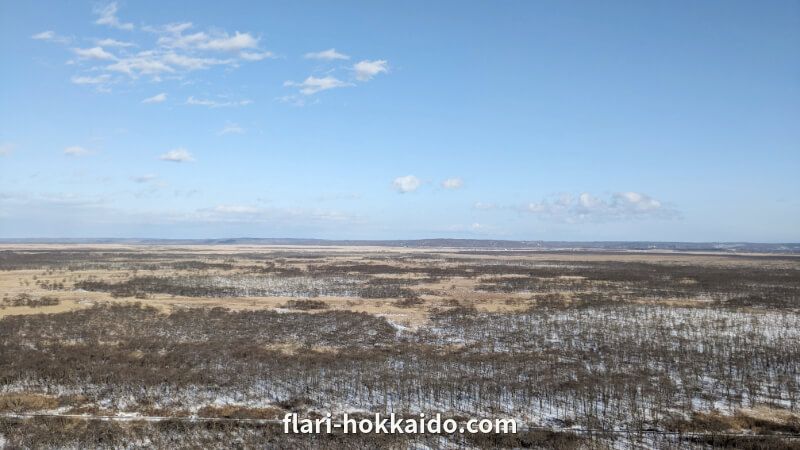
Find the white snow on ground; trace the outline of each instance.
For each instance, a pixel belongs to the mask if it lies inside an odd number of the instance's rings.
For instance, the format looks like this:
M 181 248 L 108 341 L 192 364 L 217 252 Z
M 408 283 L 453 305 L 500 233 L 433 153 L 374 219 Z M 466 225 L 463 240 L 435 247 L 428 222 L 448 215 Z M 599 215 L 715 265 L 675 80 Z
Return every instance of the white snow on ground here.
M 401 325 L 388 318 L 389 317 L 407 317 L 407 314 L 387 313 L 380 313 L 374 315 L 377 317 L 384 317 L 387 322 L 388 323 L 399 331 L 404 332 L 409 330 L 413 331 L 415 328 L 410 327 Z

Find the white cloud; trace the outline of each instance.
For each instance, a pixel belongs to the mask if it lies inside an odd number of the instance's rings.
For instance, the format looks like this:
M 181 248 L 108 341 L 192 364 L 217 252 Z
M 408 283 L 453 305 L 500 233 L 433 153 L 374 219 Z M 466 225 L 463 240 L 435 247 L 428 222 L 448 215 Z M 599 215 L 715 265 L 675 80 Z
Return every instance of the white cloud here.
M 304 95 L 311 95 L 325 90 L 342 87 L 354 86 L 354 84 L 341 81 L 335 77 L 329 76 L 322 78 L 317 78 L 310 76 L 301 83 L 290 81 L 284 82 L 284 86 L 291 86 L 302 87 L 299 92 Z
M 360 81 L 368 81 L 376 75 L 380 73 L 388 73 L 387 60 L 379 60 L 371 61 L 365 60 L 355 64 L 352 68 L 355 72 L 356 79 Z
M 593 197 L 588 193 L 582 193 L 579 197 L 579 203 L 580 207 L 587 211 L 596 210 L 607 207 L 607 203 L 598 197 Z
M 558 199 L 554 202 L 558 206 L 568 206 L 572 201 L 572 196 L 570 193 L 566 192 L 562 192 L 558 194 Z
M 157 179 L 157 176 L 154 174 L 144 174 L 146 175 L 142 175 L 133 177 L 133 181 L 137 182 L 138 183 L 145 183 Z
M 17 147 L 18 146 L 14 143 L 9 142 L 5 142 L 1 144 L 0 145 L 0 156 L 9 156 Z
M 110 75 L 105 74 L 94 77 L 84 76 L 73 76 L 71 79 L 72 82 L 76 84 L 101 84 L 105 83 L 109 81 Z
M 134 80 L 147 75 L 153 81 L 160 81 L 159 75 L 170 74 L 180 77 L 186 72 L 206 70 L 219 66 L 235 68 L 241 64 L 276 57 L 273 53 L 259 48 L 260 38 L 251 33 L 236 31 L 232 34 L 222 31 L 202 32 L 189 32 L 193 25 L 188 22 L 157 26 L 143 26 L 142 30 L 155 34 L 157 38 L 153 47 L 132 53 L 131 49 L 140 46 L 134 41 L 126 42 L 112 38 L 92 39 L 97 45 L 91 48 L 77 48 L 71 49 L 78 57 L 67 62 L 68 65 L 85 66 L 88 62 L 107 61 L 106 65 L 93 65 L 90 69 L 96 73 L 103 74 L 124 73 Z M 133 25 L 120 23 L 116 15 L 118 10 L 117 2 L 94 8 L 94 13 L 99 15 L 97 23 L 125 29 L 133 29 Z M 52 29 L 31 36 L 35 39 L 48 40 L 63 40 Z M 226 58 L 208 57 L 212 54 L 226 54 Z M 98 90 L 108 91 L 107 87 L 99 86 Z
M 155 27 L 150 26 L 142 27 L 145 29 L 152 32 L 157 33 L 163 33 L 172 34 L 177 36 L 181 35 L 183 31 L 193 27 L 193 23 L 189 22 L 181 22 L 177 23 L 173 23 L 162 26 L 160 30 Z
M 143 103 L 162 102 L 166 100 L 167 94 L 165 93 L 161 93 L 154 96 L 142 100 L 142 104 Z
M 76 157 L 79 157 L 88 154 L 89 152 L 88 150 L 80 146 L 70 146 L 63 151 L 64 155 Z
M 262 209 L 257 207 L 252 206 L 240 205 L 220 205 L 213 207 L 214 211 L 223 213 L 244 214 L 252 214 L 257 213 L 262 211 Z
M 47 30 L 40 33 L 36 34 L 31 37 L 33 39 L 46 40 L 50 40 L 54 38 L 55 36 L 55 32 L 51 30 Z
M 530 202 L 523 205 L 522 209 L 528 212 L 538 213 L 542 213 L 550 211 L 550 205 L 546 202 Z
M 181 67 L 190 70 L 202 70 L 207 69 L 214 65 L 229 64 L 233 62 L 232 60 L 222 60 L 214 58 L 202 58 L 194 57 L 172 53 L 168 53 L 163 55 L 162 54 L 160 61 L 168 65 Z
M 259 38 L 254 37 L 248 33 L 241 33 L 236 31 L 234 36 L 228 36 L 226 33 L 219 37 L 205 41 L 202 41 L 197 44 L 197 48 L 203 50 L 223 51 L 232 52 L 238 52 L 245 49 L 254 49 L 258 47 Z
M 225 127 L 217 133 L 218 137 L 228 133 L 236 133 L 240 134 L 245 132 L 245 130 L 236 124 L 234 123 L 229 123 L 231 122 L 227 123 Z
M 116 16 L 116 13 L 118 9 L 116 2 L 112 2 L 103 7 L 95 7 L 93 12 L 100 16 L 95 22 L 97 24 L 106 25 L 125 30 L 133 30 L 134 28 L 133 24 L 129 23 L 121 23 Z
M 227 33 L 218 33 L 213 36 L 201 31 L 191 34 L 183 34 L 183 32 L 192 27 L 192 23 L 188 22 L 184 23 L 172 24 L 163 27 L 164 34 L 158 38 L 157 43 L 161 46 L 171 48 L 191 49 L 209 51 L 234 52 L 240 52 L 247 49 L 253 50 L 258 48 L 259 38 L 255 37 L 249 33 L 241 33 L 237 30 L 232 36 Z
M 491 227 L 487 225 L 475 222 L 476 223 L 472 223 L 469 227 L 470 230 L 476 232 L 484 232 L 492 229 L 494 227 Z
M 147 52 L 142 52 L 138 55 L 133 57 L 120 58 L 115 63 L 105 67 L 106 70 L 124 73 L 128 75 L 132 78 L 136 78 L 141 75 L 155 75 L 163 72 L 174 73 L 176 70 L 161 60 L 161 57 L 153 57 L 151 53 Z
M 478 202 L 474 203 L 473 208 L 479 210 L 491 210 L 499 208 L 497 207 L 499 206 L 495 203 L 487 202 Z
M 463 180 L 459 177 L 454 177 L 456 178 L 451 178 L 447 179 L 441 183 L 442 187 L 449 190 L 456 189 L 460 188 L 464 186 L 464 184 Z
M 392 183 L 392 187 L 400 193 L 407 193 L 412 192 L 419 188 L 421 184 L 421 180 L 413 175 L 408 175 L 408 176 L 396 178 Z
M 187 220 L 198 221 L 232 223 L 262 223 L 272 225 L 279 223 L 285 223 L 295 227 L 299 224 L 322 223 L 337 223 L 340 227 L 342 222 L 348 222 L 355 223 L 355 219 L 339 211 L 314 209 L 315 210 L 307 210 L 295 208 L 267 208 L 249 205 L 231 204 L 221 204 L 213 207 L 198 209 L 195 214 L 190 214 Z
M 205 106 L 214 107 L 227 107 L 244 106 L 252 103 L 252 100 L 247 99 L 239 101 L 218 102 L 216 101 L 207 99 L 201 100 L 195 99 L 192 95 L 186 100 L 186 104 Z
M 242 52 L 238 55 L 243 59 L 249 61 L 258 61 L 267 58 L 274 58 L 276 57 L 272 52 L 267 51 L 263 52 Z
M 182 32 L 186 29 L 191 27 L 192 23 L 184 23 L 171 26 L 169 25 L 165 27 L 165 28 L 169 34 L 159 37 L 157 44 L 164 47 L 175 48 L 193 48 L 203 42 L 207 42 L 209 37 L 205 32 L 199 32 L 188 35 L 183 35 Z
M 31 36 L 32 39 L 49 41 L 64 44 L 68 43 L 72 40 L 67 37 L 58 35 L 53 30 L 47 30 L 40 33 Z
M 102 47 L 95 47 L 84 49 L 76 48 L 72 50 L 77 54 L 79 59 L 88 60 L 112 60 L 116 59 L 114 55 L 103 50 Z
M 347 228 L 355 237 L 366 223 L 360 216 L 335 210 L 296 208 L 260 208 L 231 201 L 220 201 L 207 208 L 189 209 L 184 202 L 177 200 L 170 209 L 132 210 L 117 208 L 119 199 L 111 195 L 87 196 L 62 192 L 53 193 L 18 191 L 0 191 L 0 223 L 12 234 L 6 237 L 49 236 L 52 232 L 52 219 L 57 217 L 60 233 L 66 237 L 75 236 L 111 234 L 122 235 L 132 227 L 155 228 L 158 234 L 169 235 L 177 230 L 201 229 L 210 235 L 251 235 L 265 232 L 276 235 L 284 234 L 286 230 L 299 230 L 306 235 L 331 235 Z M 187 197 L 199 194 L 195 191 L 183 191 L 175 189 L 173 194 L 177 197 Z M 143 185 L 147 196 L 156 195 L 156 187 L 154 183 Z
M 633 211 L 637 213 L 646 213 L 659 210 L 663 206 L 661 202 L 657 200 L 635 192 L 622 192 L 614 194 L 614 205 L 623 209 Z
M 335 52 L 337 51 L 333 48 L 327 50 L 319 52 L 310 52 L 305 54 L 303 58 L 310 59 L 317 59 L 328 60 L 328 61 L 340 59 L 343 60 L 348 60 L 351 58 L 349 56 L 341 53 Z
M 679 212 L 648 196 L 637 192 L 626 191 L 604 196 L 595 196 L 587 192 L 581 193 L 576 199 L 568 193 L 562 193 L 554 200 L 545 199 L 537 202 L 531 202 L 521 205 L 520 210 L 532 213 L 549 220 L 561 221 L 569 223 L 614 221 L 641 218 L 674 218 L 680 216 Z
M 169 151 L 165 154 L 161 155 L 157 158 L 164 161 L 179 162 L 195 162 L 196 160 L 189 151 L 184 148 L 180 148 Z
M 285 96 L 278 97 L 274 100 L 284 103 L 287 103 L 295 107 L 301 107 L 307 104 L 314 104 L 319 103 L 319 99 L 315 99 L 314 101 L 308 102 L 308 98 L 306 96 L 296 95 L 287 95 Z
M 106 38 L 108 39 L 95 40 L 96 44 L 102 47 L 127 47 L 136 46 L 136 44 L 129 42 L 125 42 L 114 40 L 116 39 Z

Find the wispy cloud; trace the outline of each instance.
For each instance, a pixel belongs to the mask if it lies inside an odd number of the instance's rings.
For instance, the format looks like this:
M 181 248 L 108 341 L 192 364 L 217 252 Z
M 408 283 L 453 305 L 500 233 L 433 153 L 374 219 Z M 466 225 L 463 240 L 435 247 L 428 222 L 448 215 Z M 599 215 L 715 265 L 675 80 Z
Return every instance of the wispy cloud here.
M 147 174 L 143 175 L 137 176 L 132 177 L 133 181 L 137 182 L 138 183 L 146 183 L 157 179 L 158 177 L 154 174 Z
M 116 58 L 117 62 L 113 64 L 106 66 L 105 70 L 123 73 L 135 79 L 142 75 L 157 75 L 163 73 L 177 73 L 181 71 L 187 71 L 204 70 L 216 65 L 226 65 L 235 62 L 233 59 L 223 60 L 213 58 L 188 56 L 174 53 L 158 54 L 148 51 L 140 52 L 135 56 L 120 58 Z
M 170 66 L 188 70 L 204 70 L 216 65 L 223 65 L 232 63 L 234 61 L 230 59 L 223 60 L 215 58 L 203 57 L 195 57 L 172 53 L 163 54 L 160 61 Z
M 108 74 L 105 74 L 94 77 L 88 76 L 73 76 L 71 79 L 72 83 L 79 84 L 86 84 L 91 85 L 104 84 L 109 82 L 110 77 Z
M 303 58 L 310 59 L 315 59 L 328 60 L 328 61 L 340 59 L 343 60 L 349 60 L 350 56 L 338 52 L 333 48 L 327 50 L 319 52 L 310 52 L 305 54 Z
M 190 152 L 184 148 L 179 148 L 170 151 L 166 153 L 159 156 L 158 159 L 165 161 L 176 162 L 180 163 L 185 162 L 195 162 L 196 160 Z
M 668 219 L 680 217 L 680 213 L 674 208 L 644 194 L 630 191 L 623 191 L 604 196 L 596 196 L 585 192 L 575 197 L 568 193 L 561 193 L 554 199 L 546 199 L 536 202 L 529 202 L 519 206 L 519 210 L 534 214 L 544 219 L 569 223 L 614 221 L 647 218 L 655 218 Z
M 52 229 L 52 222 L 42 218 L 57 217 L 63 229 L 72 230 L 80 234 L 100 234 L 101 230 L 116 230 L 117 234 L 134 226 L 156 227 L 165 235 L 188 226 L 201 228 L 212 234 L 230 234 L 232 229 L 241 230 L 264 230 L 299 229 L 311 235 L 339 230 L 346 224 L 350 228 L 363 225 L 364 221 L 359 216 L 335 210 L 295 208 L 268 208 L 233 202 L 197 209 L 172 208 L 168 210 L 146 210 L 134 212 L 116 207 L 118 199 L 112 197 L 86 196 L 70 193 L 37 193 L 21 191 L 0 191 L 0 222 L 7 228 L 13 223 L 21 235 L 47 235 Z M 151 183 L 135 195 L 143 197 L 157 196 L 158 185 Z M 186 197 L 197 195 L 196 191 L 176 191 L 175 196 Z
M 300 93 L 307 96 L 326 90 L 341 87 L 354 86 L 354 84 L 345 82 L 331 76 L 327 76 L 323 78 L 317 78 L 310 76 L 302 82 L 298 82 L 288 81 L 284 82 L 284 86 L 288 86 L 301 87 Z
M 278 97 L 274 100 L 284 103 L 290 104 L 291 106 L 300 107 L 304 106 L 307 104 L 312 104 L 319 103 L 319 99 L 315 99 L 309 102 L 308 96 L 296 95 L 288 95 L 284 96 Z
M 441 185 L 444 189 L 452 190 L 454 189 L 458 189 L 464 186 L 463 180 L 459 176 L 454 178 L 449 178 L 442 182 Z
M 204 42 L 199 42 L 196 48 L 203 50 L 221 51 L 228 52 L 238 52 L 247 49 L 254 49 L 258 47 L 259 38 L 254 37 L 248 33 L 241 33 L 237 30 L 233 36 L 229 36 L 225 33 L 218 37 L 210 39 Z
M 153 96 L 142 100 L 142 103 L 162 102 L 166 100 L 167 94 L 165 93 L 160 93 L 158 94 Z
M 109 81 L 110 75 L 105 74 L 94 77 L 86 76 L 73 76 L 71 79 L 72 83 L 79 84 L 100 84 L 105 83 Z
M 283 87 L 300 87 L 299 94 L 307 97 L 325 90 L 343 87 L 349 87 L 356 86 L 355 83 L 344 81 L 332 75 L 319 78 L 312 75 L 301 82 L 292 81 L 290 80 L 283 83 Z M 352 66 L 349 70 L 353 73 L 356 80 L 363 82 L 369 81 L 376 75 L 380 73 L 388 73 L 387 61 L 383 60 L 376 60 L 374 61 L 364 60 Z M 305 54 L 304 57 L 308 59 L 320 59 L 329 61 L 339 59 L 349 59 L 349 56 L 337 52 L 332 47 L 331 49 L 319 52 Z M 294 96 L 284 96 L 278 98 L 279 101 L 291 104 L 294 106 L 303 106 L 305 101 Z M 334 72 L 332 70 L 326 73 Z
M 242 64 L 276 57 L 273 53 L 259 47 L 260 37 L 252 33 L 236 31 L 231 33 L 213 28 L 210 32 L 199 31 L 192 32 L 193 25 L 188 22 L 157 26 L 144 25 L 142 31 L 157 35 L 155 46 L 143 49 L 137 52 L 132 50 L 141 45 L 132 39 L 122 41 L 113 38 L 91 39 L 97 46 L 89 48 L 72 48 L 77 57 L 67 63 L 77 66 L 92 63 L 91 70 L 101 74 L 122 73 L 135 80 L 143 76 L 152 76 L 154 80 L 159 80 L 159 75 L 168 74 L 181 77 L 185 72 L 207 70 L 217 66 L 224 66 L 235 68 Z M 93 12 L 98 16 L 95 23 L 126 30 L 134 30 L 133 24 L 121 22 L 117 15 L 119 9 L 116 1 L 93 8 Z M 31 37 L 35 39 L 66 43 L 71 40 L 58 36 L 54 30 L 46 30 Z M 108 61 L 106 65 L 98 65 L 96 61 Z
M 89 49 L 74 48 L 73 51 L 77 55 L 79 59 L 88 60 L 115 60 L 116 58 L 112 53 L 106 52 L 102 47 L 96 46 L 98 47 L 87 48 Z
M 162 61 L 161 57 L 156 57 L 146 52 L 140 52 L 137 56 L 127 57 L 119 59 L 113 64 L 106 66 L 104 70 L 123 73 L 134 79 L 142 75 L 155 75 L 166 72 L 171 73 L 176 72 L 176 69 Z
M 64 44 L 71 42 L 71 38 L 59 35 L 52 30 L 48 30 L 31 36 L 31 39 L 42 40 Z
M 421 184 L 421 180 L 413 175 L 408 175 L 404 177 L 399 177 L 395 179 L 392 183 L 393 189 L 400 193 L 407 193 L 412 192 L 418 189 Z
M 234 223 L 244 221 L 251 223 L 265 223 L 274 224 L 279 222 L 297 225 L 299 223 L 333 223 L 354 222 L 355 218 L 334 210 L 309 210 L 290 208 L 266 208 L 257 206 L 236 204 L 221 204 L 216 206 L 197 210 L 196 214 L 189 219 L 193 221 L 202 221 Z
M 9 142 L 5 142 L 1 144 L 0 145 L 0 156 L 8 156 L 17 148 L 17 144 Z
M 216 212 L 226 213 L 241 214 L 253 214 L 261 212 L 263 209 L 255 206 L 241 205 L 218 205 L 212 209 Z
M 110 38 L 104 39 L 99 39 L 95 41 L 98 46 L 105 47 L 129 47 L 136 46 L 136 44 L 130 42 L 126 42 L 118 41 L 114 39 Z
M 362 198 L 361 194 L 353 193 L 347 193 L 345 194 L 329 194 L 323 195 L 319 197 L 319 201 L 345 200 L 353 200 Z
M 93 12 L 99 16 L 95 22 L 96 24 L 105 25 L 124 30 L 133 30 L 134 28 L 133 24 L 129 23 L 121 23 L 116 16 L 118 9 L 116 2 L 112 2 L 104 6 L 95 7 Z
M 243 106 L 251 104 L 253 100 L 247 99 L 236 101 L 219 102 L 214 100 L 206 99 L 200 100 L 190 96 L 186 101 L 186 104 L 203 106 L 216 107 L 228 107 Z
M 266 51 L 264 52 L 241 52 L 239 55 L 241 58 L 247 61 L 258 61 L 263 59 L 267 59 L 276 58 L 276 57 L 272 52 Z
M 225 127 L 221 130 L 217 132 L 217 135 L 220 136 L 230 133 L 235 133 L 240 134 L 245 132 L 245 130 L 236 124 L 234 123 L 228 122 Z
M 55 36 L 55 32 L 51 30 L 47 30 L 31 36 L 32 39 L 45 40 L 50 40 L 54 38 Z
M 63 154 L 68 156 L 77 157 L 83 156 L 89 154 L 89 150 L 86 149 L 80 146 L 71 146 L 63 150 Z
M 376 75 L 380 73 L 388 73 L 389 71 L 387 65 L 388 64 L 386 60 L 379 60 L 371 61 L 365 60 L 355 64 L 352 69 L 355 73 L 356 79 L 360 81 L 368 81 Z
M 258 48 L 260 38 L 258 38 L 249 33 L 241 33 L 237 30 L 232 36 L 224 32 L 211 35 L 201 31 L 196 33 L 188 34 L 183 34 L 186 30 L 193 27 L 192 23 L 183 23 L 167 25 L 162 28 L 164 32 L 159 38 L 157 42 L 161 47 L 224 52 L 240 52 L 244 50 L 253 50 Z
M 473 208 L 477 210 L 491 210 L 499 208 L 497 207 L 499 206 L 495 203 L 489 202 L 476 202 L 473 204 Z

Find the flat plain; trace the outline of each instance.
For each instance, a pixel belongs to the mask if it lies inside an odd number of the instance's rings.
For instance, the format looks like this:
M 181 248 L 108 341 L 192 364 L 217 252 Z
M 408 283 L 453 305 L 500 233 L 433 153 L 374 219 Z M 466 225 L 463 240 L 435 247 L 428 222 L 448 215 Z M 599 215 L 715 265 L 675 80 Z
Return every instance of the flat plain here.
M 468 447 L 600 448 L 607 447 L 706 447 L 796 448 L 800 431 L 800 259 L 797 255 L 647 251 L 512 251 L 454 248 L 425 249 L 388 247 L 79 245 L 0 245 L 0 443 L 13 447 L 276 447 Z M 519 426 L 517 434 L 335 435 L 286 435 L 277 421 L 290 411 L 308 417 L 397 413 L 408 417 L 437 414 L 463 421 L 473 418 L 514 418 Z

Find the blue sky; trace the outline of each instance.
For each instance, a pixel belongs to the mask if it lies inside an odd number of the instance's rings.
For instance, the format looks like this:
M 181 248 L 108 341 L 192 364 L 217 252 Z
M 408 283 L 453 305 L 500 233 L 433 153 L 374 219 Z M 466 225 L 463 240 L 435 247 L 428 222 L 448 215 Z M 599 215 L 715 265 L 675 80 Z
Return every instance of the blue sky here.
M 610 2 L 312 2 L 0 1 L 0 10 L 0 237 L 297 237 L 387 239 L 440 237 L 542 240 L 644 240 L 800 242 L 800 1 Z

